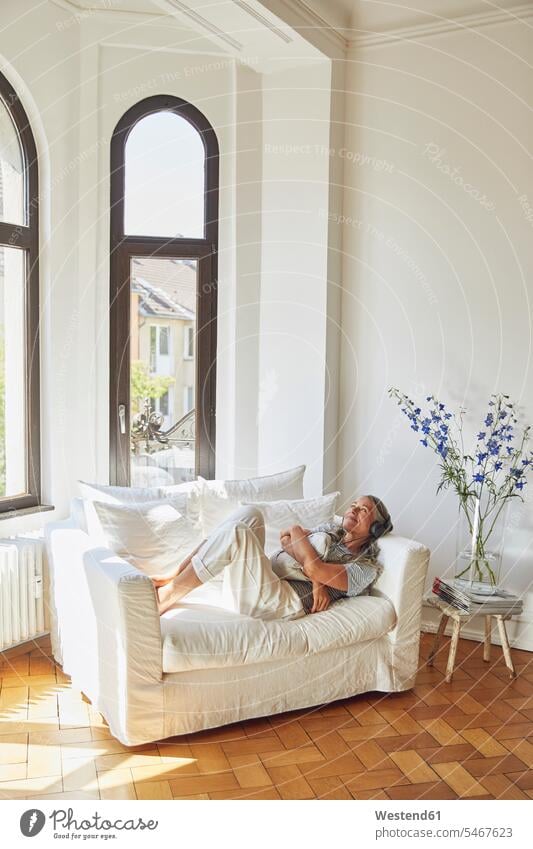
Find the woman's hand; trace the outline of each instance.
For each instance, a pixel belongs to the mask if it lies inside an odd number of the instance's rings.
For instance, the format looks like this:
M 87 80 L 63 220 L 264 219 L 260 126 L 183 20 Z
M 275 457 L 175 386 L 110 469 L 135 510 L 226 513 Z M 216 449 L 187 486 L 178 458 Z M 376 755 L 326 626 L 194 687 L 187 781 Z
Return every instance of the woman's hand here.
M 331 600 L 326 586 L 319 583 L 313 582 L 312 592 L 313 590 L 313 605 L 311 609 L 311 613 L 320 612 L 325 610 L 329 607 Z
M 312 570 L 317 566 L 316 561 L 319 561 L 318 555 L 308 540 L 309 532 L 297 524 L 290 529 L 291 545 L 291 554 L 301 565 L 307 577 L 313 578 Z
M 290 550 L 291 540 L 290 533 L 286 531 L 282 531 L 280 534 L 280 545 L 286 552 L 291 553 Z

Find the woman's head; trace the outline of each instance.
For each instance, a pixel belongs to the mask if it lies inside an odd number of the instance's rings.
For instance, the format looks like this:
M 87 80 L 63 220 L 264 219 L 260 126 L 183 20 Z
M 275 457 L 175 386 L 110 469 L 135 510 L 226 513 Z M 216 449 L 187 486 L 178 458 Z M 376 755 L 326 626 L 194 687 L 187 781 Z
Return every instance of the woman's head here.
M 360 538 L 376 539 L 386 533 L 390 532 L 393 528 L 389 512 L 380 498 L 370 495 L 365 495 L 359 497 L 352 502 L 343 517 L 343 528 L 351 535 Z

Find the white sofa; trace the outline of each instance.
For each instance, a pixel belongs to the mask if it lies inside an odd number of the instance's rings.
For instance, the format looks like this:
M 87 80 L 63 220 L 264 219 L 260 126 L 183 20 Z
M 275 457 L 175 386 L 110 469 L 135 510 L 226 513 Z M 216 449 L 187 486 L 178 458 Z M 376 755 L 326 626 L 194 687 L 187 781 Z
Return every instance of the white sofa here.
M 418 663 L 422 599 L 429 558 L 429 549 L 416 542 L 391 533 L 379 541 L 383 571 L 370 594 L 337 602 L 326 611 L 291 621 L 262 621 L 234 614 L 216 606 L 222 583 L 208 583 L 189 595 L 183 604 L 159 618 L 153 585 L 146 575 L 91 538 L 72 518 L 47 525 L 46 540 L 50 573 L 51 643 L 54 657 L 72 679 L 73 686 L 83 692 L 106 719 L 113 735 L 125 745 L 136 745 L 248 719 L 316 705 L 370 691 L 393 692 L 406 690 L 414 686 Z

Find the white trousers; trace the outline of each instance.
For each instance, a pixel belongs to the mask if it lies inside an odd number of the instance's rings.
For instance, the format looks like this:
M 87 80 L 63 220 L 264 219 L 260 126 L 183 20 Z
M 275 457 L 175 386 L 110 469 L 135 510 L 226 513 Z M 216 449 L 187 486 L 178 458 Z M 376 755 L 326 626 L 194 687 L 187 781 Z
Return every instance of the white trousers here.
M 273 571 L 269 558 L 264 551 L 265 531 L 263 514 L 259 509 L 252 507 L 241 507 L 236 510 L 211 533 L 191 559 L 191 563 L 199 580 L 204 583 L 222 574 L 223 583 L 222 588 L 223 604 L 225 608 L 244 615 L 265 620 L 278 619 L 295 619 L 306 615 L 298 593 L 284 580 L 280 579 Z

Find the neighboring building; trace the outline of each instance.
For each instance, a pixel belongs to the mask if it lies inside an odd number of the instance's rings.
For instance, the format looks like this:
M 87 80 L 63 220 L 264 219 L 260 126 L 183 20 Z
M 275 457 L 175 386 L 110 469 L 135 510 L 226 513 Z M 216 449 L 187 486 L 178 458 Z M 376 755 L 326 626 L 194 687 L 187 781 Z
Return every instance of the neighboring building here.
M 196 263 L 189 260 L 138 257 L 133 260 L 131 287 L 131 361 L 140 360 L 147 365 L 152 375 L 174 377 L 174 382 L 162 397 L 153 401 L 154 409 L 163 415 L 163 430 L 167 429 L 178 421 L 195 406 L 195 339 Z

